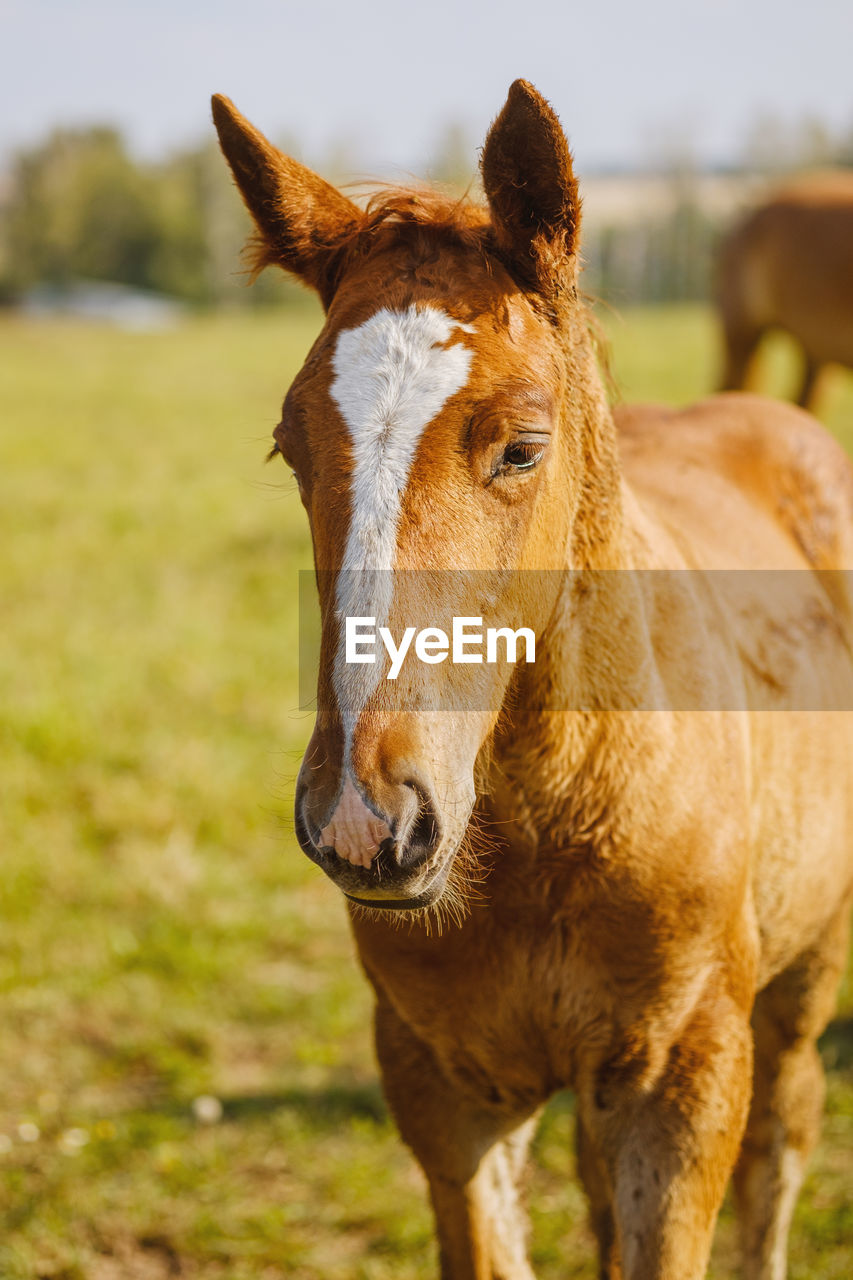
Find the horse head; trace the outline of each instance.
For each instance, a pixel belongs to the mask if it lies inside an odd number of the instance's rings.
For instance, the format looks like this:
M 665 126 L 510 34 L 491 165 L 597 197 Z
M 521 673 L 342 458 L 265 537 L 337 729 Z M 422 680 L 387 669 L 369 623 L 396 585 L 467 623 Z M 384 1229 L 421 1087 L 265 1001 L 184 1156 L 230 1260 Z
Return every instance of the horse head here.
M 477 767 L 520 672 L 509 663 L 444 661 L 387 679 L 387 665 L 346 660 L 347 619 L 365 619 L 400 636 L 414 622 L 473 613 L 486 624 L 546 630 L 559 594 L 559 574 L 525 573 L 590 565 L 606 539 L 614 466 L 607 435 L 593 428 L 606 412 L 577 285 L 580 206 L 569 147 L 554 112 L 531 85 L 517 80 L 486 139 L 481 164 L 486 207 L 414 189 L 379 192 L 363 210 L 302 165 L 280 153 L 222 97 L 212 103 L 221 145 L 257 229 L 257 265 L 278 264 L 318 292 L 325 309 L 325 325 L 285 398 L 274 446 L 293 470 L 310 523 L 323 617 L 317 719 L 296 787 L 296 831 L 302 848 L 351 899 L 373 908 L 421 908 L 436 902 L 446 889 L 475 804 Z M 471 573 L 489 578 L 473 594 Z

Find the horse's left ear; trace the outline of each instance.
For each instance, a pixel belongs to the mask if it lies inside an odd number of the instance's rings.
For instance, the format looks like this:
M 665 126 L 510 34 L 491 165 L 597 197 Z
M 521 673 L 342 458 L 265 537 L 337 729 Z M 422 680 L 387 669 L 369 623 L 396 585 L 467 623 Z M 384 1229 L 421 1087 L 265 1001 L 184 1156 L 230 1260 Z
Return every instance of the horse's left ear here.
M 580 201 L 568 143 L 556 114 L 534 87 L 524 80 L 517 80 L 511 85 L 505 105 L 489 131 L 483 150 L 481 167 L 485 191 L 489 202 L 498 250 L 512 273 L 526 285 L 554 301 L 573 286 L 576 280 Z

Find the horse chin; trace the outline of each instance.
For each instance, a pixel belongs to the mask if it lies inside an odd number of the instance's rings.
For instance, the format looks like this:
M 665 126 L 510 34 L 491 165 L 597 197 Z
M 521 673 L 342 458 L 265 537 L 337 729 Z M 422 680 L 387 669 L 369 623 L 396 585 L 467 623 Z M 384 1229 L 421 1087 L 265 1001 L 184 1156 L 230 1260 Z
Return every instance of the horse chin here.
M 452 854 L 445 858 L 443 863 L 425 888 L 415 895 L 406 898 L 372 897 L 361 897 L 351 893 L 345 893 L 345 897 L 354 904 L 365 909 L 382 912 L 415 912 L 430 908 L 436 904 L 445 890 L 454 859 Z

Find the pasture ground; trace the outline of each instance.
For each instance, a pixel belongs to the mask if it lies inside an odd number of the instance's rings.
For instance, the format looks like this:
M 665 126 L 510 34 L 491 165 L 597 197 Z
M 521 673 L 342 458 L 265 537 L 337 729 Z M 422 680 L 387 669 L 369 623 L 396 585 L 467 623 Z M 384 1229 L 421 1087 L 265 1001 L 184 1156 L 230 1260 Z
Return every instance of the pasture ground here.
M 282 394 L 317 329 L 318 313 L 307 303 L 302 311 L 198 319 L 171 333 L 136 335 L 61 323 L 0 322 L 0 1277 L 4 1280 L 156 1280 L 169 1276 L 230 1280 L 412 1280 L 435 1272 L 431 1225 L 420 1175 L 395 1134 L 379 1093 L 370 1042 L 368 992 L 353 956 L 342 903 L 333 888 L 299 853 L 289 832 L 290 788 L 311 721 L 296 705 L 296 569 L 311 564 L 305 521 L 285 468 L 261 464 Z M 853 1271 L 853 994 L 848 980 L 836 1022 L 824 1041 L 830 1088 L 824 1135 L 795 1217 L 791 1280 L 847 1280 Z M 710 388 L 714 364 L 713 321 L 701 308 L 673 308 L 605 316 L 625 397 L 685 402 Z M 595 1276 L 581 1193 L 572 1179 L 572 1108 L 562 1097 L 550 1107 L 538 1139 L 530 1189 L 535 1267 L 542 1278 Z M 826 420 L 853 447 L 853 378 L 839 374 L 826 399 Z M 728 1209 L 719 1229 L 713 1276 L 733 1274 L 734 1238 Z M 774 388 L 793 376 L 790 353 L 779 344 L 770 355 Z M 201 1122 L 206 1094 L 222 1103 L 217 1123 Z

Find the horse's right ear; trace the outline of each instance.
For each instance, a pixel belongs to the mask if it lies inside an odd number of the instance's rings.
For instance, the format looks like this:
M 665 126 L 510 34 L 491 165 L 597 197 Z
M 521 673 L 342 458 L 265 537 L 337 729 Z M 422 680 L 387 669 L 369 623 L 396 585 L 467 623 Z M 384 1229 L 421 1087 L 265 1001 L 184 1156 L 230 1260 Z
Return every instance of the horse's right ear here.
M 492 216 L 496 245 L 510 270 L 523 284 L 556 302 L 558 295 L 572 289 L 576 280 L 580 201 L 568 143 L 554 110 L 529 82 L 517 79 L 510 88 L 506 103 L 488 132 L 481 160 L 483 181 Z
M 342 247 L 359 223 L 359 208 L 316 174 L 277 149 L 241 115 L 227 97 L 215 94 L 212 99 L 213 116 L 221 148 L 262 240 L 262 250 L 257 259 L 262 265 L 276 263 L 301 278 L 318 292 L 327 307 L 336 287 Z

